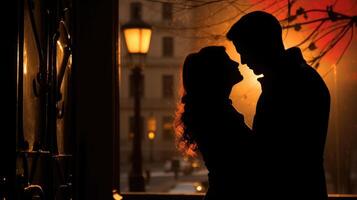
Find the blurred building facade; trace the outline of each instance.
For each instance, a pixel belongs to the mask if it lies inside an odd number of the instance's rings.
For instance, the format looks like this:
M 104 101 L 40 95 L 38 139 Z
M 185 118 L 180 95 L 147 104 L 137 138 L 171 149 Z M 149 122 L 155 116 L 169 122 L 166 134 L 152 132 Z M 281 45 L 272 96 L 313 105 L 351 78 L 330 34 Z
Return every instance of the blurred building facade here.
M 172 4 L 168 3 L 160 3 L 141 0 L 136 1 L 130 0 L 119 0 L 119 26 L 131 20 L 141 19 L 147 23 L 152 25 L 153 30 L 150 47 L 149 51 L 143 63 L 143 87 L 141 104 L 142 126 L 142 149 L 144 162 L 150 162 L 150 151 L 152 151 L 153 162 L 160 163 L 170 159 L 177 154 L 174 136 L 173 121 L 179 96 L 178 92 L 181 66 L 187 53 L 193 49 L 193 38 L 187 38 L 179 37 L 176 31 L 169 29 L 175 23 L 179 23 L 175 18 L 176 13 Z M 120 37 L 121 64 L 120 71 L 120 130 L 121 164 L 129 164 L 132 147 L 133 127 L 134 122 L 133 101 L 133 86 L 131 72 L 132 59 L 127 54 L 123 35 L 121 32 Z M 149 140 L 147 123 L 149 118 L 154 118 L 156 122 L 155 138 L 151 141 Z M 186 20 L 189 20 L 190 15 L 186 15 Z

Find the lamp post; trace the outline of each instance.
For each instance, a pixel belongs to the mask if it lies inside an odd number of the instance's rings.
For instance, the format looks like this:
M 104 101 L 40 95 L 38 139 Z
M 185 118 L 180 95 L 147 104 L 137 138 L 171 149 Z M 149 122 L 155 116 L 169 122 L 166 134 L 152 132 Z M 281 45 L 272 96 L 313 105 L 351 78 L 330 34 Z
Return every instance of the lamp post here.
M 156 120 L 154 116 L 152 115 L 151 115 L 148 120 L 147 123 L 148 133 L 147 131 L 147 136 L 150 142 L 150 163 L 154 162 L 153 161 L 153 143 L 156 136 Z
M 142 132 L 141 119 L 141 107 L 140 103 L 142 87 L 142 69 L 140 65 L 136 64 L 132 69 L 134 96 L 134 132 L 132 152 L 132 167 L 129 176 L 129 191 L 145 191 L 145 182 L 143 174 L 142 165 L 142 160 L 141 137 Z M 122 28 L 124 35 L 125 41 L 129 55 L 141 57 L 145 57 L 149 49 L 150 42 L 151 36 L 152 31 L 151 26 L 140 20 L 131 21 L 123 25 Z

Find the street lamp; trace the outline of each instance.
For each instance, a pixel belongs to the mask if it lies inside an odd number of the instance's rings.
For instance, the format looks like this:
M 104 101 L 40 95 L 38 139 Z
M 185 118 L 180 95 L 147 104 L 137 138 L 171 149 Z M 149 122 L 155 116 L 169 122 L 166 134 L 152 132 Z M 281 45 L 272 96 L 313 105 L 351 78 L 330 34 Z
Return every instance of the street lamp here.
M 153 143 L 156 136 L 156 118 L 152 115 L 151 115 L 148 120 L 147 123 L 148 133 L 147 131 L 147 136 L 150 142 L 150 161 L 152 164 L 153 160 Z
M 149 49 L 150 41 L 151 39 L 152 29 L 150 25 L 140 20 L 135 20 L 130 22 L 123 25 L 122 28 L 124 35 L 125 40 L 129 54 L 139 54 L 146 55 Z
M 140 103 L 142 87 L 142 79 L 143 79 L 141 66 L 137 63 L 132 69 L 134 96 L 134 133 L 132 155 L 132 167 L 129 176 L 129 191 L 145 191 L 145 182 L 143 174 L 142 165 L 142 160 L 141 137 L 142 132 L 141 121 L 141 107 Z M 123 25 L 121 28 L 123 31 L 125 41 L 129 55 L 136 55 L 141 57 L 145 57 L 149 49 L 152 31 L 151 26 L 140 20 L 134 20 L 136 21 L 131 21 Z

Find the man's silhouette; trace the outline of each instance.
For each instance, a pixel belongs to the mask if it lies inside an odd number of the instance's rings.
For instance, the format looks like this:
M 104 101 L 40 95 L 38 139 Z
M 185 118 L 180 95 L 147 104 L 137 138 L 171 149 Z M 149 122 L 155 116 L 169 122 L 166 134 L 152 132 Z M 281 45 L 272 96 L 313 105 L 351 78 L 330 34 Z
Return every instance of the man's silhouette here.
M 327 199 L 327 195 L 323 164 L 323 156 L 328 124 L 330 104 L 330 95 L 325 83 L 316 71 L 306 63 L 299 48 L 293 48 L 285 50 L 282 40 L 282 29 L 277 19 L 268 13 L 257 11 L 244 16 L 234 24 L 227 34 L 227 38 L 232 41 L 241 57 L 241 64 L 246 64 L 257 75 L 264 74 L 263 78 L 258 79 L 262 88 L 262 93 L 258 101 L 253 126 L 258 142 L 258 156 L 256 185 L 258 194 L 265 198 L 282 199 L 305 199 L 318 200 Z

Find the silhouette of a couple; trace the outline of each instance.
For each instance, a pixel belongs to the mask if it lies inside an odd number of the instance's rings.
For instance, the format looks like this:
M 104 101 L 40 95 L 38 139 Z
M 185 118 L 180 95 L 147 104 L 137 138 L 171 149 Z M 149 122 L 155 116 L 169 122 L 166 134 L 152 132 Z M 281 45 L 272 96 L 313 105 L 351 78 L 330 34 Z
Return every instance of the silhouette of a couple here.
M 175 124 L 179 148 L 189 153 L 200 153 L 209 172 L 209 188 L 205 196 L 205 200 L 246 199 L 296 199 L 327 200 L 327 194 L 323 163 L 323 156 L 328 124 L 330 104 L 330 97 L 329 92 L 323 80 L 315 70 L 306 63 L 299 48 L 285 49 L 282 40 L 282 30 L 278 20 L 270 14 L 260 11 L 255 11 L 245 15 L 232 26 L 226 36 L 234 45 L 241 58 L 241 64 L 246 64 L 257 76 L 263 73 L 264 77 L 258 79 L 262 88 L 262 92 L 257 104 L 252 130 L 245 124 L 243 115 L 235 110 L 229 97 L 232 87 L 243 79 L 238 69 L 238 63 L 230 59 L 223 46 L 210 46 L 202 48 L 198 53 L 192 53 L 186 57 L 182 70 L 183 94 Z

